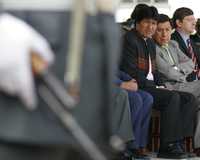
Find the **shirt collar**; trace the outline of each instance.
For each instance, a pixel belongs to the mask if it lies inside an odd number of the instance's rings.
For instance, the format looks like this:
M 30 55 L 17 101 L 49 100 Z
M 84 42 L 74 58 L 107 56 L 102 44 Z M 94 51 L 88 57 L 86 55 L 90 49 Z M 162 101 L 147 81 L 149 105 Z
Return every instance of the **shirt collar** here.
M 168 46 L 168 43 L 165 44 L 160 47 L 164 48 L 168 48 L 169 44 Z
M 176 31 L 180 34 L 186 45 L 187 47 L 187 41 L 190 37 L 191 36 L 185 33 L 180 30 L 178 30 Z

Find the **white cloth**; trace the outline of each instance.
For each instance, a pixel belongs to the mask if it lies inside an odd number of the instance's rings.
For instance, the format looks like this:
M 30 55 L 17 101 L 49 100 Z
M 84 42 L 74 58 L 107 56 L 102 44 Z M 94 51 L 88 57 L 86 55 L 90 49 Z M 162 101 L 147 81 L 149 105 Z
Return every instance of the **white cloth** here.
M 0 17 L 0 76 L 1 74 L 0 83 L 0 90 L 8 94 L 12 95 L 17 96 L 21 99 L 24 104 L 30 108 L 36 107 L 37 101 L 36 95 L 34 89 L 34 84 L 31 65 L 30 61 L 31 55 L 31 50 L 37 53 L 50 65 L 53 61 L 54 57 L 52 52 L 46 40 L 30 26 L 21 20 L 11 15 L 7 14 L 2 14 Z
M 153 82 L 154 78 L 152 72 L 152 66 L 150 54 L 149 55 L 149 71 L 146 78 L 149 80 L 152 80 Z

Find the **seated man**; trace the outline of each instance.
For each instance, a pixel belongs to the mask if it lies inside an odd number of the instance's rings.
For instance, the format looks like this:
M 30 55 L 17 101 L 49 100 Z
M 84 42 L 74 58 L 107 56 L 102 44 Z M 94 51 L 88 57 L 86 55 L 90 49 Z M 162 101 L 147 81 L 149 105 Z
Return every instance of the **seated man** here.
M 177 141 L 179 141 L 184 137 L 193 135 L 193 119 L 189 118 L 185 118 L 183 122 L 183 116 L 190 117 L 195 116 L 190 112 L 191 108 L 195 107 L 193 103 L 195 98 L 192 94 L 183 92 L 172 91 L 165 89 L 161 80 L 162 77 L 160 75 L 157 71 L 155 62 L 156 58 L 156 50 L 155 45 L 151 38 L 154 33 L 156 29 L 157 25 L 158 12 L 154 8 L 150 7 L 145 7 L 139 11 L 138 15 L 135 20 L 136 24 L 136 28 L 130 31 L 125 34 L 124 38 L 122 54 L 122 59 L 120 69 L 125 72 L 129 74 L 133 78 L 135 78 L 140 88 L 148 92 L 153 96 L 154 100 L 154 108 L 161 112 L 160 144 L 160 148 L 159 152 L 158 157 L 173 159 L 187 158 L 188 156 L 181 148 Z M 187 112 L 182 112 L 182 108 L 190 111 Z M 183 129 L 187 127 L 187 131 Z
M 158 68 L 158 70 L 166 76 L 168 82 L 165 83 L 165 86 L 169 89 L 188 92 L 193 94 L 194 96 L 198 98 L 198 101 L 200 101 L 200 81 L 194 81 L 188 82 L 188 79 L 195 69 L 195 66 L 192 60 L 185 55 L 179 48 L 177 42 L 169 39 L 171 39 L 171 35 L 172 29 L 169 17 L 167 15 L 161 14 L 158 19 L 157 29 L 153 37 L 156 43 L 156 60 Z M 200 132 L 198 128 L 197 129 L 195 135 L 198 136 Z M 195 146 L 198 146 L 199 142 L 195 140 Z
M 151 115 L 151 110 L 153 102 L 153 97 L 148 93 L 144 91 L 140 90 L 138 90 L 138 86 L 136 80 L 131 77 L 127 74 L 123 72 L 119 72 L 118 77 L 116 84 L 121 88 L 127 90 L 129 99 L 131 115 L 133 130 L 135 137 L 135 141 L 132 141 L 128 142 L 127 147 L 127 151 L 132 152 L 134 157 L 142 158 L 146 158 L 147 152 L 146 148 L 148 140 L 148 135 L 149 123 Z
M 173 20 L 173 25 L 175 28 L 175 32 L 172 33 L 171 39 L 175 40 L 178 43 L 179 47 L 183 53 L 189 57 L 193 61 L 195 65 L 195 69 L 193 73 L 189 78 L 188 76 L 188 80 L 195 80 L 200 78 L 200 55 L 200 50 L 198 47 L 190 37 L 190 36 L 195 30 L 196 20 L 193 12 L 190 8 L 182 7 L 180 8 L 179 8 L 174 12 L 172 20 Z
M 134 134 L 132 128 L 132 123 L 131 119 L 130 106 L 128 97 L 128 93 L 124 90 L 116 86 L 113 89 L 112 93 L 113 93 L 111 113 L 112 112 L 111 120 L 112 134 L 114 137 L 118 137 L 119 142 L 121 139 L 122 144 L 115 147 L 120 147 L 115 149 L 122 150 L 120 149 L 124 150 L 124 142 L 125 143 L 129 141 L 133 141 L 135 139 Z M 125 155 L 123 151 L 121 155 L 120 153 L 120 157 L 128 160 L 131 159 L 131 155 Z M 122 146 L 123 148 L 121 148 Z M 117 156 L 119 156 L 118 154 Z

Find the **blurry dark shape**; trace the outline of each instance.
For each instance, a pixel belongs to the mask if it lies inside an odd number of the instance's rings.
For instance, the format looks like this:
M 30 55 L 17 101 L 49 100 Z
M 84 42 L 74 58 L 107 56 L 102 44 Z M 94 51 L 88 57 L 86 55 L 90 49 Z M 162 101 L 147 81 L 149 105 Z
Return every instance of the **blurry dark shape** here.
M 154 6 L 150 6 L 150 7 L 153 11 L 153 16 L 154 18 L 153 19 L 157 20 L 159 16 L 158 15 L 158 9 Z
M 148 5 L 141 3 L 142 4 L 137 4 L 134 9 L 130 16 L 130 18 L 126 20 L 126 21 L 121 23 L 122 28 L 124 31 L 125 32 L 130 30 L 134 28 L 135 26 L 135 20 L 137 16 L 137 14 L 139 11 L 141 9 L 147 6 L 148 6 Z
M 31 54 L 31 59 L 32 69 L 36 76 L 41 79 L 44 84 L 53 92 L 55 97 L 59 100 L 62 105 L 64 105 L 65 109 L 72 109 L 77 103 L 75 99 L 67 92 L 64 86 L 64 84 L 58 80 L 56 76 L 50 71 L 48 69 L 46 65 L 44 59 L 43 61 L 42 57 L 37 54 L 33 52 Z
M 196 33 L 195 34 L 190 36 L 190 37 L 193 41 L 198 47 L 199 51 L 200 49 L 200 18 L 198 18 L 196 24 Z
M 40 95 L 52 111 L 58 118 L 65 127 L 72 135 L 83 148 L 90 157 L 91 159 L 96 160 L 106 160 L 107 158 L 101 152 L 97 147 L 95 143 L 93 142 L 79 125 L 70 112 L 65 109 L 67 107 L 65 106 L 63 107 L 55 97 L 55 94 L 50 91 L 48 87 L 44 86 L 40 86 L 39 89 L 39 93 Z
M 196 24 L 196 30 L 198 35 L 200 35 L 200 18 L 198 18 Z
M 32 67 L 35 74 L 38 78 L 40 78 L 43 83 L 44 86 L 40 87 L 39 89 L 39 93 L 40 95 L 50 108 L 53 112 L 63 124 L 70 132 L 90 157 L 94 160 L 106 160 L 106 158 L 101 152 L 96 145 L 88 136 L 85 132 L 79 125 L 75 119 L 68 110 L 75 106 L 76 102 L 74 98 L 67 92 L 63 84 L 59 81 L 55 75 L 49 71 L 46 67 L 45 61 L 37 54 L 33 52 L 31 57 Z
M 188 74 L 187 78 L 186 76 L 186 81 L 189 82 L 191 82 L 195 80 L 196 78 L 196 73 L 194 72 L 190 72 L 192 73 Z
M 138 12 L 139 14 L 140 9 L 141 9 L 145 7 L 149 5 L 147 5 L 142 3 L 141 4 L 137 4 L 135 7 L 135 8 L 132 13 L 131 15 L 131 19 L 135 20 L 137 16 Z

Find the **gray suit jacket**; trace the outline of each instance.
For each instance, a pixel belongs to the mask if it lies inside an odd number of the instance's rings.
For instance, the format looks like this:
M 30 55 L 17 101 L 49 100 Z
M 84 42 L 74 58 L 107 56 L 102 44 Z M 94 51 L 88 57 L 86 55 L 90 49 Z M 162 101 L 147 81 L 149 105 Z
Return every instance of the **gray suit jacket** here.
M 157 66 L 159 71 L 165 75 L 168 79 L 172 80 L 181 81 L 179 82 L 183 82 L 187 81 L 185 80 L 188 74 L 189 74 L 193 71 L 194 67 L 194 64 L 191 59 L 186 56 L 179 48 L 177 42 L 170 40 L 169 44 L 168 42 L 168 47 L 172 57 L 175 63 L 175 66 L 180 70 L 175 69 L 174 66 L 170 65 L 168 57 L 165 50 L 160 46 L 158 45 L 156 45 L 156 60 Z

